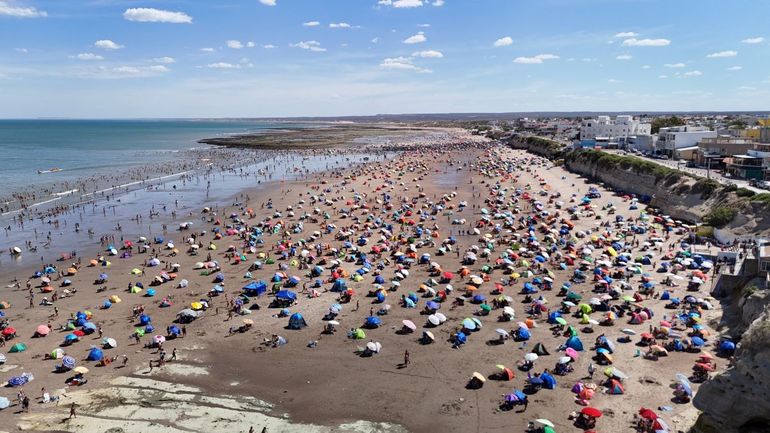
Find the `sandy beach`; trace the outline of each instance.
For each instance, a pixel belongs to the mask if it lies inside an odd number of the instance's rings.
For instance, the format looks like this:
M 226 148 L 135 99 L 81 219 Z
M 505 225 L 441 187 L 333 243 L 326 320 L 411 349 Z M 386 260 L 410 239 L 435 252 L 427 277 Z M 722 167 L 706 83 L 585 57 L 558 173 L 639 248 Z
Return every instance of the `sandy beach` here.
M 119 432 L 246 431 L 293 432 L 471 432 L 524 431 L 533 420 L 548 419 L 558 432 L 582 431 L 568 415 L 589 406 L 601 410 L 595 431 L 632 431 L 640 407 L 651 408 L 675 431 L 686 431 L 698 412 L 673 394 L 679 372 L 689 377 L 700 352 L 668 350 L 668 356 L 647 356 L 650 343 L 640 344 L 642 333 L 655 332 L 655 344 L 668 345 L 675 338 L 662 338 L 669 332 L 690 343 L 694 325 L 673 317 L 698 310 L 704 333 L 721 314 L 717 302 L 704 309 L 709 279 L 698 291 L 686 292 L 692 269 L 660 271 L 661 262 L 674 260 L 689 232 L 676 222 L 668 231 L 645 212 L 645 206 L 563 170 L 550 162 L 456 130 L 440 137 L 387 137 L 388 146 L 398 143 L 401 153 L 354 162 L 336 158 L 334 166 L 303 171 L 303 155 L 281 166 L 300 175 L 278 181 L 256 167 L 241 175 L 242 188 L 216 198 L 201 194 L 204 184 L 189 177 L 188 191 L 172 191 L 187 207 L 163 229 L 159 219 L 149 231 L 139 222 L 121 231 L 99 231 L 95 236 L 114 236 L 67 259 L 30 260 L 5 272 L 0 300 L 9 303 L 2 318 L 17 331 L 0 351 L 7 354 L 0 381 L 31 372 L 34 381 L 0 390 L 13 406 L 0 411 L 4 431 L 102 431 Z M 74 372 L 53 373 L 61 359 L 44 359 L 81 325 L 66 328 L 78 311 L 97 329 L 60 348 L 88 371 L 86 385 L 64 385 Z M 555 370 L 571 331 L 583 344 L 553 389 L 528 385 L 528 374 Z M 601 296 L 608 309 L 625 313 L 610 326 L 587 324 L 575 305 Z M 639 264 L 599 294 L 594 276 L 627 272 L 622 252 Z M 702 301 L 691 307 L 667 308 L 671 301 L 659 298 L 664 289 L 680 299 L 691 293 Z M 612 364 L 603 364 L 593 344 L 601 333 L 613 344 Z M 93 347 L 103 348 L 103 338 L 114 338 L 117 347 L 102 349 L 108 365 L 86 360 Z M 198 307 L 202 300 L 208 305 L 192 323 L 176 323 L 180 310 Z M 529 319 L 529 339 L 501 338 L 497 328 L 511 334 Z M 239 298 L 249 282 L 265 282 L 266 294 Z M 297 297 L 280 310 L 271 291 L 290 290 Z M 503 403 L 516 389 L 526 392 L 527 408 Z M 579 382 L 597 389 L 579 405 L 573 386 Z M 526 367 L 522 361 L 540 342 L 548 352 Z M 134 339 L 142 315 L 149 317 L 154 330 Z M 655 283 L 656 297 L 638 294 L 644 279 Z M 583 300 L 564 306 L 563 284 Z M 629 324 L 629 316 L 645 309 L 653 314 L 641 323 Z M 15 400 L 21 388 L 32 401 L 28 412 Z M 33 274 L 45 271 L 46 264 L 55 265 L 50 284 Z M 301 314 L 307 326 L 286 329 L 295 312 Z M 612 379 L 621 379 L 624 395 L 609 394 Z M 446 319 L 433 326 L 430 301 Z M 515 375 L 509 380 L 498 380 L 501 364 Z M 46 337 L 32 338 L 41 324 L 52 328 Z M 585 316 L 602 322 L 608 312 L 589 311 Z M 43 387 L 59 403 L 40 403 Z M 560 311 L 566 325 L 550 322 L 549 314 Z M 227 148 L 229 164 L 238 161 L 238 150 Z M 465 322 L 474 317 L 481 325 L 469 333 Z M 601 196 L 581 202 L 593 185 Z M 217 262 L 204 276 L 197 263 Z M 586 275 L 586 282 L 572 281 L 578 268 Z M 8 352 L 16 342 L 27 346 L 21 353 Z M 502 321 L 504 303 L 516 313 Z M 646 230 L 628 234 L 630 221 Z M 624 242 L 620 251 L 607 252 L 613 242 Z M 68 419 L 71 403 L 76 403 L 77 418 Z M 164 337 L 162 349 L 153 344 L 155 334 Z M 352 293 L 334 291 L 341 280 Z M 337 322 L 334 333 L 324 332 L 331 319 Z M 363 327 L 365 338 L 347 337 Z M 626 377 L 603 372 L 613 366 Z M 188 229 L 178 230 L 179 222 L 193 221 Z M 201 200 L 184 202 L 196 190 Z M 649 251 L 653 261 L 635 261 Z M 185 332 L 173 339 L 172 325 Z M 597 368 L 593 378 L 588 377 L 589 364 Z M 677 287 L 662 285 L 668 276 Z M 525 294 L 525 282 L 537 291 Z M 485 380 L 471 380 L 476 371 Z

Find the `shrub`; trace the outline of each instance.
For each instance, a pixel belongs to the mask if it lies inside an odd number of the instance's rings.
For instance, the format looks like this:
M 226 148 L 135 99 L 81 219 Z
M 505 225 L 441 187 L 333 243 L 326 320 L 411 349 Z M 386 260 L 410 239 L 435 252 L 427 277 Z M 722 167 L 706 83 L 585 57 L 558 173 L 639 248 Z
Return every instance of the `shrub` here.
M 753 191 L 745 188 L 737 188 L 735 191 L 738 196 L 741 197 L 751 197 L 757 194 Z
M 770 203 L 770 193 L 765 192 L 754 195 L 751 199 L 751 202 L 755 202 L 766 203 L 764 204 Z
M 731 222 L 737 213 L 737 211 L 731 207 L 727 206 L 719 206 L 714 208 L 704 217 L 704 221 L 709 225 L 716 227 L 722 227 Z

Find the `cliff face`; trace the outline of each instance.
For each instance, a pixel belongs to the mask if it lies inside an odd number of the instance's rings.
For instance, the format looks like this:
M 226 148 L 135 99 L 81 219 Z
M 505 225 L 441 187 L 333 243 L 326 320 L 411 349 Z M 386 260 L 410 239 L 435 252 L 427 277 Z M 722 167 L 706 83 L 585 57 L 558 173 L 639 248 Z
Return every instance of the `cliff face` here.
M 722 374 L 701 386 L 693 401 L 694 405 L 703 412 L 693 430 L 700 433 L 770 433 L 770 355 L 770 308 L 768 304 L 770 294 L 766 291 L 760 291 L 748 297 L 745 302 L 742 319 L 751 323 L 742 337 L 732 367 Z

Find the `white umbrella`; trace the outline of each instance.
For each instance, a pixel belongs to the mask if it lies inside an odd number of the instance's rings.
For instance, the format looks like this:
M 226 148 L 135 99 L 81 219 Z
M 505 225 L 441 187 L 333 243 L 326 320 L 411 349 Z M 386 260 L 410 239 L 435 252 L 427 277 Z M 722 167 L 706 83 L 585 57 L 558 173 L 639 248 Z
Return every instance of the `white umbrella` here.
M 535 419 L 534 422 L 545 426 L 553 428 L 555 427 L 553 423 L 550 421 L 546 419 Z
M 441 322 L 439 318 L 435 315 L 432 315 L 428 316 L 428 321 L 434 326 L 438 326 Z
M 403 320 L 402 323 L 405 327 L 413 331 L 416 330 L 417 326 L 410 320 Z
M 524 358 L 526 361 L 533 362 L 537 360 L 539 356 L 535 353 L 529 353 L 525 354 Z
M 442 323 L 446 322 L 447 319 L 445 315 L 441 313 L 436 313 L 435 315 L 439 320 Z

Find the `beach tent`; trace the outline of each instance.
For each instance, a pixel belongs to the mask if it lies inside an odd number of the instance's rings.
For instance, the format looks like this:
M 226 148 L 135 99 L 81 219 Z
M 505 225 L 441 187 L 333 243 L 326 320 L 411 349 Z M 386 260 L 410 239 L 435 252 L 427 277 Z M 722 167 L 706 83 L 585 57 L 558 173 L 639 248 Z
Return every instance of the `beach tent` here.
M 246 295 L 251 296 L 259 296 L 266 292 L 267 288 L 267 284 L 263 281 L 253 281 L 249 283 L 242 288 Z
M 297 294 L 294 292 L 287 290 L 282 290 L 276 293 L 276 299 L 286 301 L 295 301 L 297 298 Z
M 345 280 L 340 278 L 339 278 L 335 280 L 331 289 L 332 292 L 343 292 L 348 289 Z
M 611 379 L 610 382 L 609 391 L 608 389 L 609 394 L 613 394 L 617 395 L 626 393 L 625 392 L 624 388 L 621 383 L 621 382 L 616 379 Z
M 90 361 L 101 361 L 104 357 L 103 352 L 101 349 L 94 347 L 93 346 L 89 352 L 87 359 Z
M 540 379 L 541 379 L 543 383 L 543 387 L 547 389 L 555 389 L 557 385 L 557 383 L 554 377 L 550 374 L 546 372 L 545 372 L 540 375 Z
M 370 316 L 366 318 L 364 325 L 364 327 L 372 329 L 373 328 L 377 328 L 381 323 L 381 319 L 375 316 Z
M 297 330 L 307 326 L 307 324 L 303 316 L 299 313 L 295 313 L 290 316 L 288 325 L 289 329 Z
M 351 332 L 350 337 L 354 339 L 363 339 L 367 336 L 366 335 L 363 329 L 359 328 L 358 328 Z
M 545 356 L 550 354 L 542 343 L 537 343 L 534 347 L 532 351 L 534 353 L 535 353 L 540 356 Z
M 566 347 L 571 348 L 576 351 L 583 351 L 584 349 L 582 341 L 576 336 L 572 336 L 567 339 L 567 340 L 565 344 Z
M 10 348 L 9 353 L 17 353 L 24 352 L 27 348 L 27 346 L 23 343 L 16 343 Z

